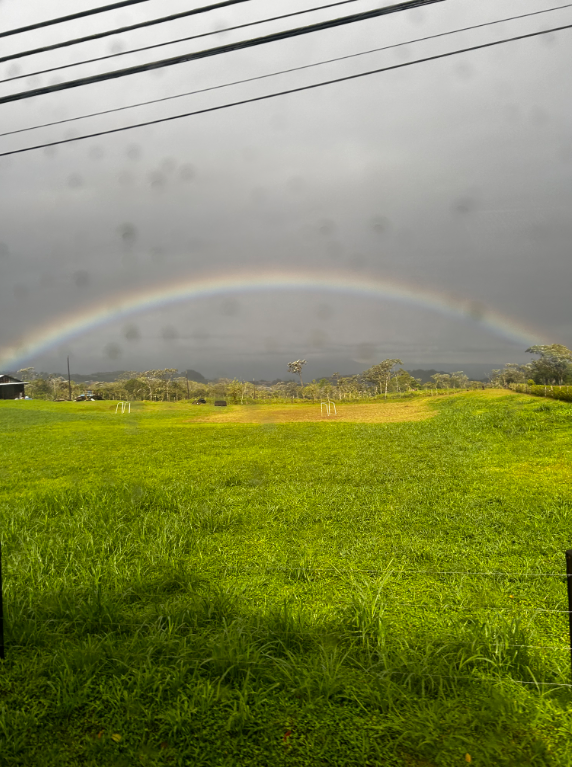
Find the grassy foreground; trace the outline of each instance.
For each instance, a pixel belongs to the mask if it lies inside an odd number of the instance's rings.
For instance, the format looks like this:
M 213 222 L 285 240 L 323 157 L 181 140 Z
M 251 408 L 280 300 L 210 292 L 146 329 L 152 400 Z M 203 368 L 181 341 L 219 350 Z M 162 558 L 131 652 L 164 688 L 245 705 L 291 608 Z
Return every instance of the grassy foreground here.
M 51 767 L 73 765 L 312 765 L 495 766 L 572 764 L 572 692 L 568 650 L 566 603 L 563 550 L 572 546 L 571 405 L 521 395 L 486 392 L 429 399 L 422 406 L 436 417 L 400 422 L 198 423 L 212 412 L 186 405 L 137 405 L 129 416 L 115 415 L 109 403 L 0 402 L 0 531 L 3 549 L 7 658 L 0 666 L 0 764 Z

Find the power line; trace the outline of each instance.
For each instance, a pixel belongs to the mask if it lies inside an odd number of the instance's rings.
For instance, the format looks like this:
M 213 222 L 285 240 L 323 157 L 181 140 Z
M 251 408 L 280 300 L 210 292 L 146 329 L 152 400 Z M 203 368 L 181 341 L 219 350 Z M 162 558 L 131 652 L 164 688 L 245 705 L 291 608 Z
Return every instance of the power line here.
M 79 44 L 130 31 L 196 15 L 229 6 L 251 1 L 249 0 L 224 0 L 224 1 L 159 18 L 153 19 L 122 27 L 103 31 L 79 38 L 63 41 L 53 44 L 33 49 L 18 52 L 0 57 L 0 63 L 12 60 Z M 357 0 L 345 0 L 348 2 Z
M 0 80 L 3 83 L 49 73 L 73 67 L 105 60 L 167 46 L 215 35 L 225 32 L 233 31 L 322 10 L 359 1 L 357 0 L 339 0 L 328 4 L 279 15 L 274 17 L 269 17 L 233 26 L 202 33 L 128 50 L 115 52 L 110 54 L 57 66 L 42 70 L 21 74 Z M 27 53 L 43 52 L 41 50 L 49 50 L 69 44 L 64 43 Z M 0 58 L 0 63 L 18 57 L 23 54 L 16 54 Z M 94 38 L 85 38 L 77 42 L 81 42 Z
M 488 48 L 508 43 L 532 38 L 543 35 L 565 30 L 572 29 L 572 24 L 561 26 L 503 39 L 435 55 L 363 72 L 269 94 L 171 116 L 147 121 L 139 123 L 45 143 L 6 152 L 0 153 L 0 157 L 4 157 L 31 151 L 122 132 L 134 129 L 172 121 L 184 118 L 218 111 L 242 105 L 259 102 L 283 96 L 357 79 L 363 77 L 399 69 Z
M 113 10 L 128 6 L 138 4 L 149 0 L 123 0 L 112 4 L 79 12 L 67 16 L 51 19 L 26 26 L 12 29 L 0 32 L 0 37 L 5 37 L 19 34 L 41 28 L 62 23 Z
M 249 39 L 201 51 L 193 52 L 153 62 L 145 63 L 122 69 L 33 89 L 0 97 L 0 104 L 7 103 L 50 93 L 109 80 L 175 65 L 187 62 L 286 39 L 341 26 L 419 7 L 446 1 L 444 0 L 409 0 L 398 4 L 321 22 L 256 38 Z
M 265 79 L 321 66 L 326 64 L 338 62 L 404 46 L 461 33 L 498 24 L 572 7 L 572 2 L 564 5 L 481 23 L 406 41 L 316 62 L 262 75 L 255 76 L 173 95 L 91 113 L 28 127 L 0 133 L 0 137 L 22 133 L 77 121 L 168 101 Z

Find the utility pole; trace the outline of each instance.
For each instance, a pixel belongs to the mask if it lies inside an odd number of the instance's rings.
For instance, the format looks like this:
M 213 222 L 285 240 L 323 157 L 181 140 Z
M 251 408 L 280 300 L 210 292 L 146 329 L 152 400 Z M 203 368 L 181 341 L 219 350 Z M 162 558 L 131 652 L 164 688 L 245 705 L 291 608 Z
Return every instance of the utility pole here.
M 70 369 L 69 356 L 68 354 L 67 359 L 68 383 L 69 399 L 71 402 L 72 396 L 72 389 L 71 384 Z

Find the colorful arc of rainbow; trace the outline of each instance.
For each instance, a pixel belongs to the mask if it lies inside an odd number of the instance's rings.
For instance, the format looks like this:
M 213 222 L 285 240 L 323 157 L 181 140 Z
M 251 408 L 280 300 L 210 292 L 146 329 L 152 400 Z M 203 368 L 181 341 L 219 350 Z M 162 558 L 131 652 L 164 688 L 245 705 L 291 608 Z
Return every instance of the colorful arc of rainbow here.
M 429 290 L 392 280 L 373 278 L 359 278 L 352 274 L 339 273 L 291 272 L 282 271 L 262 274 L 242 273 L 229 276 L 209 276 L 191 279 L 185 282 L 178 281 L 126 294 L 57 319 L 49 326 L 32 332 L 20 342 L 0 349 L 0 367 L 11 367 L 92 330 L 117 320 L 123 320 L 139 312 L 185 301 L 232 293 L 277 290 L 323 291 L 395 301 L 433 310 L 442 314 L 473 321 L 486 330 L 513 342 L 527 346 L 547 342 L 540 333 L 509 317 L 470 301 L 451 297 Z

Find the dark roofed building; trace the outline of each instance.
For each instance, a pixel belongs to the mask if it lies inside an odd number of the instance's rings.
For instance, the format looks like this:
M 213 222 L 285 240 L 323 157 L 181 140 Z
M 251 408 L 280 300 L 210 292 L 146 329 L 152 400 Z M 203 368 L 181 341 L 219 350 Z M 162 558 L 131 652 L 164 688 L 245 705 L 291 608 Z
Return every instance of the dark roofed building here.
M 0 374 L 0 399 L 15 399 L 24 398 L 25 383 L 13 377 L 4 374 Z

